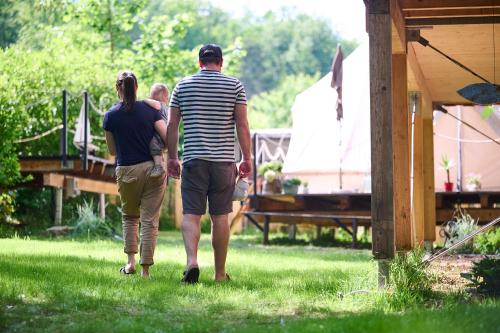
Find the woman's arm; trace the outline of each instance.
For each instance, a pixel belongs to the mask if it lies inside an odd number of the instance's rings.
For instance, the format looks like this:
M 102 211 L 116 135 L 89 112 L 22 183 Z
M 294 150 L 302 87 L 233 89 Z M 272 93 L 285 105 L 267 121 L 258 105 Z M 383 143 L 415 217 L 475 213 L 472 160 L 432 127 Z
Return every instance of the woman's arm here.
M 167 126 L 164 120 L 162 119 L 155 122 L 154 125 L 156 131 L 160 136 L 162 140 L 164 143 L 165 147 L 167 147 Z
M 108 131 L 105 131 L 106 145 L 107 143 L 108 150 L 111 155 L 115 156 L 116 154 L 116 148 L 114 138 L 112 133 Z
M 161 103 L 158 101 L 151 99 L 144 99 L 144 102 L 154 109 L 159 110 L 161 109 Z

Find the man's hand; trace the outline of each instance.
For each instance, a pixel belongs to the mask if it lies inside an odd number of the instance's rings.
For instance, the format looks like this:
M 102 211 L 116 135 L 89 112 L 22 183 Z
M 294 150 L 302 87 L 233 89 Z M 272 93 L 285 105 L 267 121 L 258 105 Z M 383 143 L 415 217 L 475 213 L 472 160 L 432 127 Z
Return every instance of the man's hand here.
M 178 179 L 180 178 L 180 169 L 181 169 L 179 160 L 177 159 L 170 159 L 170 157 L 167 161 L 167 174 L 168 176 L 173 178 Z
M 246 159 L 242 161 L 239 166 L 239 177 L 241 178 L 245 178 L 249 176 L 252 171 L 252 161 L 250 160 L 246 160 Z

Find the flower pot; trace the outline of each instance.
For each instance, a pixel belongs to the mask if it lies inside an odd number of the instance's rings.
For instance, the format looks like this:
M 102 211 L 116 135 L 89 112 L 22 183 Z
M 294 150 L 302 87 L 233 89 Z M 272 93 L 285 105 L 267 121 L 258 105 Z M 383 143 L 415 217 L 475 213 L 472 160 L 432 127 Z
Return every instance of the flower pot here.
M 471 191 L 472 192 L 476 191 L 480 189 L 480 186 L 478 184 L 472 183 L 474 184 L 466 184 L 466 187 L 467 191 Z
M 270 182 L 264 180 L 263 185 L 263 194 L 280 194 L 281 192 L 281 181 L 278 179 L 276 179 Z
M 298 193 L 299 185 L 283 185 L 283 190 L 284 194 L 295 195 Z
M 446 192 L 451 192 L 453 191 L 454 183 L 452 182 L 446 182 L 444 183 L 445 189 Z

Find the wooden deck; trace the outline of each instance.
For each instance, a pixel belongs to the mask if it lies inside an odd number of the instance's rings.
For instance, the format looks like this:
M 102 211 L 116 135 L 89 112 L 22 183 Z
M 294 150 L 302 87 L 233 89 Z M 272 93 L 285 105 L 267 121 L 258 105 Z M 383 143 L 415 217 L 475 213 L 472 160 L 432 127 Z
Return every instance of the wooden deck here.
M 81 191 L 114 195 L 118 195 L 118 189 L 115 180 L 115 165 L 114 161 L 104 159 L 96 157 L 88 156 L 88 163 L 86 172 L 81 156 L 68 156 L 64 165 L 62 156 L 48 156 L 40 157 L 35 156 L 31 157 L 20 157 L 21 174 L 25 176 L 31 175 L 32 180 L 19 184 L 18 187 L 40 187 L 47 186 L 59 188 L 73 188 Z
M 368 193 L 341 193 L 337 194 L 310 194 L 288 195 L 256 195 L 251 197 L 250 202 L 250 209 L 257 212 L 309 212 L 313 214 L 338 214 L 351 216 L 371 216 L 371 195 Z M 436 224 L 440 224 L 451 219 L 456 207 L 464 207 L 473 218 L 478 219 L 481 225 L 492 220 L 500 215 L 500 192 L 439 192 L 435 194 L 436 198 Z M 307 222 L 307 218 L 294 218 L 295 223 Z

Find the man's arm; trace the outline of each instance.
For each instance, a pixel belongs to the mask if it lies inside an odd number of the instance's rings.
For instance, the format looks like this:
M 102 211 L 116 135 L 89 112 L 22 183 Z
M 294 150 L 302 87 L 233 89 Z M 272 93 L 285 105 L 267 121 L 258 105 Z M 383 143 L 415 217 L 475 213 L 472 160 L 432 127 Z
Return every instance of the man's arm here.
M 160 136 L 166 147 L 167 143 L 167 126 L 164 120 L 162 118 L 161 120 L 157 120 L 154 124 L 155 129 L 156 131 Z
M 234 114 L 236 126 L 237 134 L 239 142 L 243 155 L 243 160 L 240 166 L 239 173 L 240 177 L 244 178 L 250 175 L 252 167 L 251 156 L 251 142 L 250 131 L 247 116 L 247 108 L 245 104 L 236 104 Z
M 178 159 L 178 148 L 179 128 L 181 117 L 180 109 L 176 107 L 170 107 L 169 112 L 169 117 L 167 129 L 167 142 L 168 156 L 167 165 L 168 175 L 172 177 L 176 178 L 180 177 L 180 165 Z
M 105 131 L 105 137 L 108 150 L 111 155 L 115 156 L 116 154 L 116 148 L 114 138 L 112 133 L 108 131 Z

